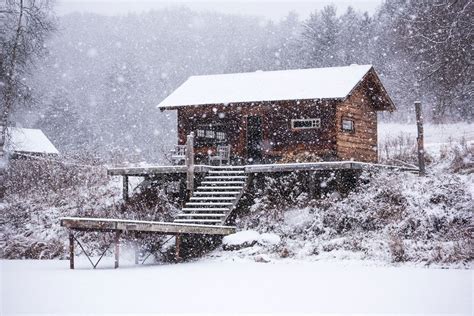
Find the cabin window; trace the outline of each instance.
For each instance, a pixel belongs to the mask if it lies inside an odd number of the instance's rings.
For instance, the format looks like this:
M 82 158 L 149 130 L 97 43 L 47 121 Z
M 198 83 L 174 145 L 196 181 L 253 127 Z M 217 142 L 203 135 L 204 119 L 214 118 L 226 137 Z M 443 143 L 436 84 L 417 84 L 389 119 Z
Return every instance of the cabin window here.
M 321 119 L 317 118 L 310 118 L 308 119 L 292 119 L 291 122 L 291 128 L 296 130 L 305 129 L 313 129 L 320 128 L 321 126 Z
M 205 137 L 205 130 L 203 129 L 198 129 L 197 132 L 197 137 Z
M 216 139 L 219 140 L 224 140 L 226 139 L 225 134 L 224 132 L 216 132 Z
M 212 130 L 206 130 L 206 134 L 205 137 L 208 138 L 215 138 L 215 132 Z
M 342 122 L 342 130 L 345 132 L 353 133 L 355 129 L 354 128 L 354 121 L 349 119 L 343 119 Z
M 224 126 L 220 124 L 208 124 L 204 125 L 200 125 L 196 130 L 196 146 L 211 146 L 224 143 L 227 141 L 227 134 L 223 130 Z

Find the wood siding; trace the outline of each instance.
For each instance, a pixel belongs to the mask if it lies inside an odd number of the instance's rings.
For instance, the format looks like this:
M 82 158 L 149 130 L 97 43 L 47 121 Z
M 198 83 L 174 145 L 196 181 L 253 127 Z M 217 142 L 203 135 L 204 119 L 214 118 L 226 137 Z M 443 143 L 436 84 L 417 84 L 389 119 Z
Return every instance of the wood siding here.
M 186 135 L 193 131 L 195 132 L 198 126 L 205 124 L 222 124 L 228 137 L 228 142 L 232 147 L 232 155 L 243 159 L 247 158 L 247 117 L 252 116 L 260 116 L 262 120 L 262 147 L 264 160 L 277 161 L 284 158 L 290 162 L 293 157 L 299 157 L 312 155 L 313 160 L 316 156 L 323 160 L 336 160 L 336 126 L 334 118 L 336 113 L 336 102 L 332 101 L 326 102 L 305 101 L 294 101 L 267 102 L 255 104 L 247 104 L 227 106 L 210 106 L 188 107 L 178 110 L 178 132 L 179 144 L 184 144 L 186 140 Z M 295 130 L 291 128 L 291 119 L 321 118 L 321 127 L 313 129 Z M 209 151 L 215 150 L 214 146 L 197 146 L 196 147 L 196 154 L 205 157 Z
M 374 107 L 365 85 L 362 85 L 355 90 L 349 98 L 337 107 L 336 117 L 337 133 L 337 152 L 339 160 L 352 160 L 366 162 L 378 162 L 377 143 L 377 113 Z M 348 119 L 354 121 L 354 132 L 349 132 L 343 131 L 342 126 L 343 119 Z

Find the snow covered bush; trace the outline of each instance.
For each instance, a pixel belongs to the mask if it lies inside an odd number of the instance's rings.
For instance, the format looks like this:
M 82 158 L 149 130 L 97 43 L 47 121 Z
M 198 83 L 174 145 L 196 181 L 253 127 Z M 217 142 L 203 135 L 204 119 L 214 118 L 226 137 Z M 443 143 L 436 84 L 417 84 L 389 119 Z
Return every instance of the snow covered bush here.
M 325 259 L 332 258 L 351 258 L 398 262 L 407 261 L 428 264 L 446 265 L 455 264 L 459 265 L 470 264 L 474 257 L 473 251 L 474 247 L 471 236 L 474 204 L 472 195 L 473 191 L 474 175 L 472 171 L 472 147 L 458 145 L 445 148 L 444 156 L 432 156 L 436 158 L 431 164 L 426 177 L 420 177 L 414 173 L 388 171 L 364 172 L 360 177 L 357 188 L 346 195 L 327 191 L 318 198 L 311 199 L 302 189 L 306 186 L 297 182 L 295 175 L 289 175 L 287 179 L 280 178 L 276 181 L 268 180 L 266 189 L 255 196 L 255 202 L 247 213 L 243 212 L 236 224 L 240 230 L 252 230 L 262 233 L 272 233 L 282 237 L 278 247 L 271 248 L 254 245 L 252 250 L 247 248 L 235 251 L 235 255 L 246 256 L 250 253 L 255 254 L 268 254 L 275 258 L 282 257 Z
M 0 205 L 0 257 L 13 259 L 24 258 L 63 258 L 66 254 L 67 231 L 59 225 L 59 218 L 66 216 L 105 217 L 151 220 L 169 220 L 176 207 L 174 199 L 163 192 L 163 188 L 151 187 L 143 188 L 141 194 L 133 195 L 128 203 L 122 203 L 120 178 L 108 177 L 104 166 L 93 160 L 72 161 L 38 159 L 12 160 L 7 181 L 7 191 L 4 201 Z M 99 252 L 112 238 L 106 234 L 77 233 L 78 238 L 82 240 L 88 251 Z M 144 239 L 150 238 L 143 235 Z

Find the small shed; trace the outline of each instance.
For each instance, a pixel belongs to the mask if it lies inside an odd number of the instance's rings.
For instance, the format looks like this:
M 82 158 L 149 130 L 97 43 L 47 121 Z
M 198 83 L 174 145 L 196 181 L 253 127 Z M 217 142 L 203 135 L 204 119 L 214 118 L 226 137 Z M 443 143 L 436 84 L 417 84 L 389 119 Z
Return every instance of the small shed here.
M 231 145 L 232 160 L 237 163 L 257 163 L 353 160 L 365 162 L 377 162 L 377 111 L 393 111 L 395 108 L 372 65 L 352 65 L 340 67 L 305 69 L 198 76 L 192 76 L 157 106 L 162 110 L 177 110 L 178 138 L 179 144 L 184 144 L 189 133 L 194 131 L 196 160 L 204 159 L 220 145 Z
M 9 135 L 8 141 L 6 144 L 7 151 L 13 154 L 13 157 L 18 156 L 56 156 L 60 153 L 43 132 L 39 129 L 35 129 L 12 127 L 7 127 L 7 135 Z

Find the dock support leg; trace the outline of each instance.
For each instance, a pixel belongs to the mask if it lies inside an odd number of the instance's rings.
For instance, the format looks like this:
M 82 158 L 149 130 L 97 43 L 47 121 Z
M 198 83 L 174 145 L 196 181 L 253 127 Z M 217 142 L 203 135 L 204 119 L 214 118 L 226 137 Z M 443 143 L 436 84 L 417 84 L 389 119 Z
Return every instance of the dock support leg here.
M 123 198 L 126 202 L 129 198 L 129 191 L 128 193 L 129 187 L 129 181 L 128 176 L 124 175 L 123 178 Z
M 265 188 L 265 175 L 263 173 L 259 173 L 255 175 L 257 176 L 256 177 L 257 187 L 260 190 L 264 190 Z
M 175 238 L 175 260 L 176 262 L 180 262 L 181 261 L 180 254 L 181 234 L 177 234 Z
M 70 232 L 69 235 L 69 255 L 70 265 L 70 269 L 74 269 L 74 237 L 72 232 Z
M 120 244 L 119 246 L 120 231 L 117 231 L 115 234 L 115 240 L 114 238 L 115 248 L 115 263 L 114 267 L 115 269 L 119 267 L 119 260 Z
M 139 263 L 139 248 L 137 234 L 134 235 L 135 239 L 133 244 L 134 244 L 135 263 L 137 266 Z
M 309 181 L 308 186 L 309 184 L 309 194 L 311 199 L 313 199 L 315 197 L 316 191 L 316 186 L 315 179 L 316 175 L 315 172 L 310 171 L 308 174 Z

